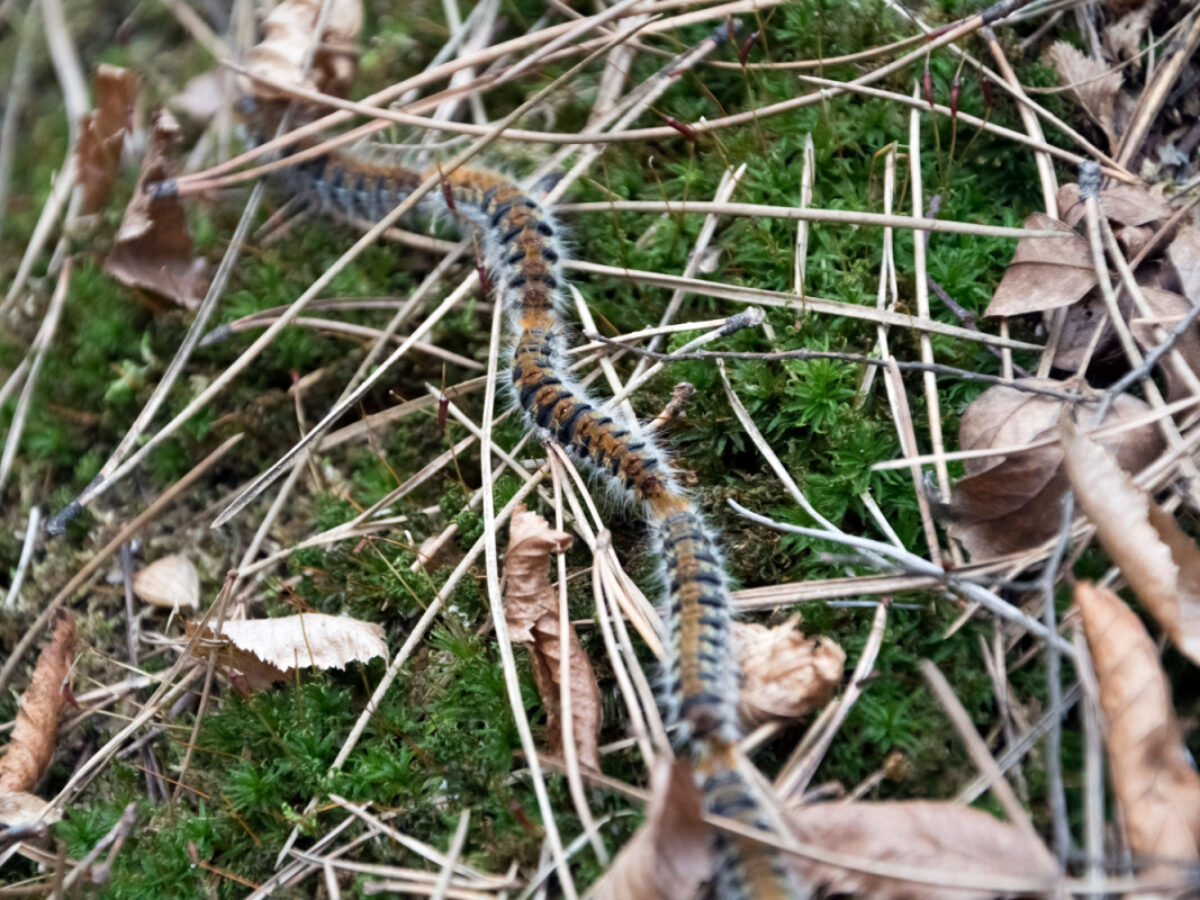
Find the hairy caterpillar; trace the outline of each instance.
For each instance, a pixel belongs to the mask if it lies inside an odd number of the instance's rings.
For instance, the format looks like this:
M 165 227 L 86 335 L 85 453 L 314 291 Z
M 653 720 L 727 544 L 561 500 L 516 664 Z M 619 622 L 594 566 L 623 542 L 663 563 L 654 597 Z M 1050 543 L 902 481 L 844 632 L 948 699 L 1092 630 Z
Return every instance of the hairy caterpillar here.
M 663 558 L 664 612 L 670 635 L 671 658 L 662 684 L 667 721 L 682 724 L 696 756 L 707 810 L 757 828 L 770 828 L 759 796 L 736 765 L 736 742 L 739 736 L 736 700 L 738 678 L 732 645 L 729 590 L 720 551 L 699 510 L 679 486 L 661 450 L 640 426 L 593 399 L 569 375 L 565 360 L 566 333 L 559 312 L 564 300 L 561 262 L 566 252 L 552 213 L 502 174 L 462 167 L 444 176 L 442 191 L 429 194 L 423 206 L 429 212 L 458 215 L 477 231 L 484 249 L 487 269 L 516 339 L 511 365 L 511 389 L 530 422 L 544 437 L 558 442 L 638 505 L 646 517 Z M 325 210 L 347 218 L 379 219 L 428 176 L 383 157 L 358 150 L 338 150 L 292 167 L 289 186 Z M 799 896 L 780 853 L 751 839 L 723 835 L 719 841 L 722 861 L 718 877 L 718 896 L 725 898 L 785 898 Z

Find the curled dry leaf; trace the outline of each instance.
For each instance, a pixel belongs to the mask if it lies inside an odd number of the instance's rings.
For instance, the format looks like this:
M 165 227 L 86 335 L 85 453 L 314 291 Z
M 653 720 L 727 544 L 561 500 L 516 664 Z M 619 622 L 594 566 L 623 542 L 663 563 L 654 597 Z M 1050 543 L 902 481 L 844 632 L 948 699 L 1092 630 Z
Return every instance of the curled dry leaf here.
M 549 578 L 550 554 L 564 551 L 574 542 L 570 535 L 551 529 L 544 518 L 521 505 L 514 511 L 510 525 L 510 538 L 505 557 L 505 613 L 512 639 L 529 644 L 535 679 L 547 716 L 546 733 L 550 752 L 561 753 L 562 728 L 560 695 L 563 642 L 560 630 L 558 595 Z M 572 727 L 580 763 L 598 771 L 600 767 L 598 742 L 602 719 L 600 693 L 589 659 L 582 649 L 575 628 L 570 625 L 565 646 L 569 660 Z
M 284 0 L 270 12 L 263 24 L 264 38 L 248 54 L 246 66 L 250 73 L 306 89 L 315 89 L 338 96 L 345 96 L 354 80 L 357 68 L 357 38 L 363 23 L 361 0 L 332 0 L 325 30 L 319 38 L 315 33 L 323 4 L 322 0 Z M 279 92 L 246 78 L 245 92 L 261 99 L 280 99 Z M 308 50 L 316 45 L 311 78 L 303 78 L 303 63 Z
M 1062 448 L 1057 442 L 1022 452 L 965 460 L 965 477 L 955 484 L 951 503 L 949 532 L 977 560 L 1032 548 L 1056 535 L 1061 525 L 1060 503 L 1068 485 Z M 966 409 L 960 424 L 959 447 L 963 450 L 1015 447 L 1055 437 L 1064 401 L 999 385 L 984 392 Z M 1162 438 L 1155 426 L 1149 424 L 1104 437 L 1102 441 L 1116 453 L 1121 466 L 1133 472 L 1145 466 L 1162 451 Z M 1103 423 L 1105 427 L 1121 425 L 1149 412 L 1149 407 L 1136 397 L 1120 395 Z M 1021 383 L 1068 390 L 1069 384 L 1045 379 L 1021 379 Z
M 1049 49 L 1049 57 L 1070 94 L 1101 127 L 1108 137 L 1111 146 L 1115 146 L 1116 138 L 1114 119 L 1115 103 L 1123 81 L 1121 72 L 1087 56 L 1066 41 L 1058 41 Z
M 1190 765 L 1172 705 L 1169 684 L 1162 670 L 1158 649 L 1135 613 L 1113 592 L 1086 582 L 1078 582 L 1075 588 L 1075 601 L 1079 609 L 1093 663 L 1106 725 L 1107 747 L 1114 790 L 1124 816 L 1130 849 L 1138 856 L 1176 864 L 1163 867 L 1163 874 L 1179 875 L 1178 863 L 1200 860 L 1200 777 Z
M 1166 255 L 1178 278 L 1182 294 L 1192 303 L 1200 303 L 1200 228 L 1190 224 L 1181 226 L 1166 251 Z
M 1146 350 L 1156 347 L 1161 341 L 1155 335 L 1156 325 L 1164 334 L 1170 332 L 1191 310 L 1192 304 L 1184 297 L 1176 293 L 1142 285 L 1141 290 L 1153 313 L 1151 319 L 1132 317 L 1129 322 L 1132 335 L 1140 346 Z M 1161 357 L 1158 365 L 1166 378 L 1168 390 L 1168 399 L 1172 401 L 1190 396 L 1191 392 L 1185 372 L 1200 373 L 1200 329 L 1193 327 L 1183 334 L 1173 345 L 1181 358 L 1179 363 L 1175 362 L 1171 353 Z
M 218 665 L 230 672 L 234 681 L 250 689 L 259 689 L 286 678 L 294 668 L 315 667 L 320 669 L 341 668 L 353 662 L 367 662 L 373 658 L 388 655 L 383 628 L 377 624 L 345 617 L 316 613 L 308 613 L 277 618 L 223 622 L 218 633 L 206 627 L 203 636 L 223 645 L 218 656 Z M 199 645 L 196 651 L 202 658 L 207 656 L 207 649 Z
M 1172 208 L 1160 194 L 1137 185 L 1114 182 L 1102 189 L 1098 197 L 1099 210 L 1104 216 L 1120 226 L 1140 226 L 1167 219 L 1172 215 Z M 1061 186 L 1056 197 L 1063 221 L 1072 228 L 1085 218 L 1086 212 L 1077 182 Z
M 133 592 L 142 600 L 153 605 L 170 609 L 197 609 L 199 605 L 200 586 L 198 573 L 194 565 L 184 556 L 176 554 L 160 558 L 135 574 L 133 580 Z
M 1082 433 L 1066 415 L 1061 424 L 1066 468 L 1079 505 L 1096 528 L 1097 538 L 1155 620 L 1181 652 L 1200 665 L 1200 548 L 1181 530 L 1174 517 L 1156 504 L 1149 495 L 1136 486 L 1120 465 L 1101 446 Z
M 701 819 L 701 799 L 690 764 L 686 758 L 677 758 L 673 761 L 660 757 L 651 775 L 651 798 L 645 822 L 621 850 L 610 868 L 588 893 L 587 900 L 698 900 L 701 886 L 711 876 L 713 868 L 712 835 L 709 826 Z
M 82 117 L 77 147 L 79 167 L 79 180 L 83 195 L 81 210 L 83 214 L 91 214 L 103 209 L 108 199 L 120 162 L 124 139 L 131 129 L 133 108 L 140 86 L 136 72 L 115 66 L 102 64 L 97 67 L 93 83 L 97 107 Z
M 1062 237 L 1039 237 L 1023 238 L 1018 242 L 1014 257 L 1006 271 L 986 311 L 986 316 L 1010 316 L 1067 306 L 1079 300 L 1097 283 L 1088 243 L 1069 226 L 1045 214 L 1037 213 L 1025 219 L 1025 228 L 1061 232 Z
M 806 638 L 797 626 L 800 618 L 797 614 L 774 628 L 752 623 L 734 622 L 734 633 L 741 678 L 739 697 L 739 713 L 748 724 L 757 725 L 772 719 L 796 719 L 828 702 L 842 678 L 846 654 L 836 642 L 821 636 Z
M 12 736 L 0 759 L 0 795 L 31 791 L 52 760 L 56 744 L 58 716 L 65 701 L 64 686 L 75 654 L 76 631 L 74 618 L 68 613 L 59 613 L 51 641 L 40 654 L 29 686 L 20 699 Z
M 1061 876 L 1056 862 L 1043 845 L 1016 826 L 1001 821 L 979 810 L 946 802 L 908 801 L 816 804 L 789 810 L 787 819 L 797 840 L 829 850 L 869 859 L 878 863 L 892 863 L 935 877 L 940 872 L 950 876 L 973 876 L 981 880 L 1020 878 L 1049 891 Z M 803 883 L 826 886 L 829 892 L 888 900 L 972 900 L 1004 895 L 1002 891 L 982 891 L 902 881 L 864 872 L 846 870 L 799 856 L 788 857 Z
M 193 257 L 191 239 L 182 202 L 178 197 L 154 197 L 147 189 L 148 185 L 168 179 L 174 174 L 173 157 L 180 134 L 179 125 L 169 112 L 162 110 L 156 114 L 137 186 L 126 210 L 112 250 L 105 262 L 105 270 L 125 284 L 153 291 L 191 308 L 196 305 L 205 260 Z

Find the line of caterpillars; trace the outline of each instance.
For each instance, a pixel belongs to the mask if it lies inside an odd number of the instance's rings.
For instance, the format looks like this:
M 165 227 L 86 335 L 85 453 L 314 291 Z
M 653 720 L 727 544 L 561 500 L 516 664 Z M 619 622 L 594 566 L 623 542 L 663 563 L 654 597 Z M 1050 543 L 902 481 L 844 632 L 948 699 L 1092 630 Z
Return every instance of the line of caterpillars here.
M 512 389 L 529 422 L 642 506 L 661 551 L 665 589 L 663 605 L 671 646 L 661 696 L 667 724 L 682 724 L 697 761 L 706 811 L 761 829 L 772 830 L 759 798 L 736 765 L 736 743 L 741 733 L 736 708 L 738 676 L 732 644 L 729 589 L 720 550 L 701 513 L 680 489 L 663 454 L 636 422 L 628 422 L 590 398 L 569 374 L 565 359 L 565 334 L 558 310 L 563 301 L 561 263 L 565 251 L 552 213 L 501 174 L 463 167 L 444 176 L 443 191 L 430 193 L 422 207 L 426 212 L 456 214 L 475 228 L 485 249 L 488 272 L 518 337 L 511 368 Z M 379 220 L 428 176 L 374 153 L 353 150 L 334 152 L 288 169 L 289 188 L 308 195 L 322 210 L 345 218 Z M 718 838 L 717 898 L 779 900 L 800 896 L 780 852 L 757 841 L 725 835 Z

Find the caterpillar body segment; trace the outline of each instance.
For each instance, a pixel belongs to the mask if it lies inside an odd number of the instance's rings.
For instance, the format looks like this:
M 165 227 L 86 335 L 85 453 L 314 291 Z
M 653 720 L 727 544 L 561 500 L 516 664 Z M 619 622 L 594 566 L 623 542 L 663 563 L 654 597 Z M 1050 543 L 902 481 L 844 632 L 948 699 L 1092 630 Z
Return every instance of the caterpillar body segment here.
M 739 835 L 720 833 L 717 839 L 718 865 L 715 896 L 723 900 L 796 900 L 810 895 L 801 890 L 780 853 L 773 847 Z M 766 831 L 774 829 L 762 812 L 762 803 L 735 763 L 735 745 L 715 738 L 705 747 L 698 770 L 701 776 L 701 790 L 706 810 L 711 814 L 735 820 L 744 825 Z

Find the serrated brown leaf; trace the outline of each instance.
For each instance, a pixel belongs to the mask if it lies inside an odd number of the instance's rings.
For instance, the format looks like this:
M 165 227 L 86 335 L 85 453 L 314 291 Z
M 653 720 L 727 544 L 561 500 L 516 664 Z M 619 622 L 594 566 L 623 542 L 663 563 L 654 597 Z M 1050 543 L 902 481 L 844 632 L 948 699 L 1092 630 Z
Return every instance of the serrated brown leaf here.
M 964 460 L 965 477 L 955 483 L 951 503 L 949 532 L 976 561 L 1032 548 L 1057 534 L 1061 525 L 1060 502 L 1068 486 L 1062 447 L 1054 443 L 1024 452 Z M 984 392 L 969 405 L 960 422 L 959 450 L 1014 447 L 1055 437 L 1064 402 L 1052 397 L 1020 391 L 1000 384 Z M 1121 466 L 1136 472 L 1160 454 L 1163 440 L 1156 427 L 1147 425 L 1103 439 L 1117 453 Z M 1104 421 L 1105 426 L 1117 425 L 1149 412 L 1149 407 L 1136 397 L 1120 395 Z M 1020 379 L 1020 383 L 1068 391 L 1071 385 L 1047 379 Z
M 712 837 L 711 830 L 701 817 L 701 799 L 690 764 L 685 757 L 671 761 L 660 757 L 651 775 L 651 798 L 646 821 L 620 851 L 610 868 L 586 895 L 588 900 L 698 900 L 702 884 L 710 878 L 713 868 Z
M 58 616 L 50 643 L 45 646 L 39 656 L 30 684 L 20 699 L 12 736 L 0 757 L 0 794 L 30 792 L 52 760 L 56 744 L 58 716 L 65 702 L 64 687 L 75 654 L 76 632 L 74 617 L 63 611 Z
M 160 558 L 134 574 L 132 586 L 135 594 L 145 602 L 167 609 L 197 609 L 199 605 L 199 576 L 194 565 L 183 555 L 173 554 Z
M 1048 55 L 1051 62 L 1057 70 L 1064 85 L 1069 86 L 1068 92 L 1101 127 L 1109 138 L 1110 146 L 1115 146 L 1114 106 L 1123 81 L 1122 72 L 1112 70 L 1106 65 L 1085 55 L 1074 46 L 1064 41 L 1058 41 L 1050 47 Z
M 1120 226 L 1140 226 L 1167 219 L 1172 215 L 1172 208 L 1161 195 L 1137 185 L 1114 182 L 1103 188 L 1097 197 L 1100 213 Z M 1077 183 L 1068 183 L 1060 187 L 1056 198 L 1062 220 L 1072 228 L 1085 218 L 1086 212 Z
M 561 753 L 562 713 L 560 698 L 563 642 L 560 630 L 558 595 L 549 578 L 551 554 L 567 550 L 573 541 L 571 535 L 551 529 L 544 518 L 521 505 L 514 511 L 510 524 L 510 537 L 505 556 L 505 615 L 512 639 L 529 645 L 535 679 L 546 713 L 546 737 L 550 753 Z M 582 649 L 575 628 L 569 625 L 566 646 L 569 660 L 572 727 L 580 763 L 598 771 L 600 767 L 598 742 L 602 719 L 600 693 L 589 659 Z
M 1182 293 L 1192 303 L 1200 303 L 1200 228 L 1189 224 L 1180 227 L 1166 251 L 1166 256 L 1179 280 Z
M 182 201 L 176 197 L 154 197 L 147 189 L 148 185 L 168 179 L 174 174 L 174 153 L 180 134 L 179 125 L 169 112 L 161 109 L 156 115 L 137 186 L 126 210 L 112 250 L 105 261 L 105 270 L 124 284 L 153 291 L 188 307 L 195 307 L 200 290 L 204 259 L 192 256 L 192 242 Z
M 1097 538 L 1144 605 L 1179 650 L 1200 665 L 1200 548 L 1185 534 L 1174 519 L 1137 486 L 1106 450 L 1083 433 L 1065 415 L 1061 424 L 1066 469 L 1080 507 L 1095 527 Z
M 268 619 L 225 621 L 217 632 L 207 626 L 202 633 L 205 639 L 223 645 L 218 655 L 218 665 L 234 675 L 234 680 L 251 689 L 260 689 L 287 678 L 289 672 L 297 668 L 315 667 L 320 669 L 343 668 L 351 662 L 367 662 L 376 657 L 389 656 L 383 629 L 379 624 L 316 612 Z M 198 644 L 196 654 L 203 658 L 207 658 L 208 648 Z
M 1200 777 L 1190 765 L 1172 704 L 1170 686 L 1161 667 L 1158 649 L 1135 613 L 1113 592 L 1086 581 L 1075 586 L 1075 601 L 1079 609 L 1094 668 L 1106 725 L 1106 738 L 1113 787 L 1125 821 L 1129 847 L 1136 856 L 1167 863 L 1160 869 L 1164 875 L 1179 875 L 1179 864 L 1200 860 Z
M 734 636 L 741 676 L 738 704 L 739 712 L 745 722 L 752 726 L 774 719 L 796 719 L 825 704 L 841 682 L 846 654 L 836 642 L 823 636 L 808 638 L 797 627 L 800 618 L 797 614 L 775 628 L 752 623 L 734 622 Z
M 1142 285 L 1141 291 L 1153 312 L 1153 317 L 1149 320 L 1134 315 L 1129 322 L 1131 333 L 1139 345 L 1145 350 L 1156 347 L 1160 341 L 1154 334 L 1156 325 L 1164 334 L 1169 332 L 1190 312 L 1192 305 L 1186 298 L 1176 293 Z M 1200 375 L 1200 331 L 1194 326 L 1174 341 L 1174 349 L 1182 358 L 1178 365 L 1173 359 L 1173 354 L 1167 354 L 1160 358 L 1158 366 L 1166 378 L 1168 390 L 1168 400 L 1172 401 L 1190 396 L 1191 392 L 1181 368 Z
M 933 876 L 940 872 L 982 879 L 1017 877 L 1045 885 L 1048 893 L 1060 876 L 1057 864 L 1046 848 L 1019 828 L 976 809 L 946 802 L 912 800 L 906 801 L 816 804 L 788 810 L 788 821 L 797 840 L 825 849 L 868 859 L 878 863 L 892 863 Z M 982 891 L 895 880 L 869 873 L 846 870 L 799 856 L 790 856 L 791 867 L 805 884 L 825 886 L 831 894 L 850 894 L 882 900 L 978 900 L 1004 894 L 999 891 Z
M 93 85 L 97 108 L 82 117 L 77 147 L 79 170 L 79 181 L 83 194 L 81 211 L 84 215 L 99 212 L 107 203 L 120 163 L 124 138 L 130 132 L 132 112 L 140 86 L 140 80 L 134 71 L 102 63 L 96 69 Z
M 1044 214 L 1038 213 L 1025 219 L 1025 228 L 1058 231 L 1063 237 L 1039 237 L 1023 238 L 1018 242 L 1014 257 L 1006 271 L 985 313 L 989 316 L 1012 316 L 1070 305 L 1082 298 L 1097 283 L 1088 243 L 1066 224 Z
M 263 23 L 264 38 L 248 53 L 246 67 L 251 73 L 303 89 L 314 89 L 340 97 L 346 95 L 356 76 L 358 58 L 357 39 L 363 23 L 362 0 L 333 0 L 324 33 L 317 42 L 315 33 L 322 6 L 322 0 L 285 0 L 273 8 Z M 280 93 L 259 83 L 246 78 L 245 89 L 252 96 L 270 100 L 279 99 Z M 315 41 L 318 45 L 310 78 L 303 77 L 303 62 L 308 49 Z

